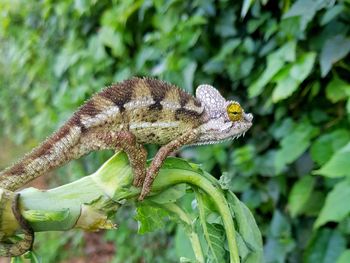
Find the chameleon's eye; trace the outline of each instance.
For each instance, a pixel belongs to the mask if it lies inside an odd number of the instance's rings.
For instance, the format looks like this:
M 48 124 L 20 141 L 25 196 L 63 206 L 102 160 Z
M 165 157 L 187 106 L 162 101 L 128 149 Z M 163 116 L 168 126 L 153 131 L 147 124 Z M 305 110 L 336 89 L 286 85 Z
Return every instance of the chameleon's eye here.
M 242 119 L 242 115 L 243 111 L 241 107 L 238 103 L 232 102 L 234 103 L 229 104 L 227 108 L 227 111 L 229 118 L 232 122 L 241 120 Z

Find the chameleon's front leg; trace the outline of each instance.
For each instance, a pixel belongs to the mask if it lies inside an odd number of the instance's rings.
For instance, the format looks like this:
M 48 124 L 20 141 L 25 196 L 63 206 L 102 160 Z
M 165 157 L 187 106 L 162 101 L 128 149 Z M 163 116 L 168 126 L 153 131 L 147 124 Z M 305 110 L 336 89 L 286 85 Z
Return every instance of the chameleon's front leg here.
M 122 131 L 115 133 L 110 133 L 106 135 L 103 135 L 103 140 L 112 145 L 118 149 L 121 149 L 126 152 L 133 172 L 134 178 L 133 185 L 138 187 L 142 186 L 144 179 L 146 175 L 146 170 L 147 152 L 145 148 L 141 144 L 137 143 L 136 138 L 134 134 L 128 131 Z
M 32 247 L 34 240 L 34 232 L 30 225 L 29 225 L 20 212 L 19 207 L 19 198 L 20 194 L 17 193 L 13 201 L 12 206 L 12 210 L 13 214 L 18 222 L 24 233 L 24 238 L 16 243 L 12 244 L 10 244 L 0 243 L 0 256 L 8 257 L 12 257 L 19 256 L 32 249 Z
M 142 201 L 145 197 L 150 192 L 152 183 L 157 175 L 161 166 L 166 158 L 173 152 L 177 150 L 183 146 L 192 142 L 199 136 L 199 131 L 196 129 L 188 132 L 184 134 L 178 138 L 161 147 L 154 158 L 150 166 L 147 170 L 146 177 L 144 181 L 141 193 L 138 200 Z

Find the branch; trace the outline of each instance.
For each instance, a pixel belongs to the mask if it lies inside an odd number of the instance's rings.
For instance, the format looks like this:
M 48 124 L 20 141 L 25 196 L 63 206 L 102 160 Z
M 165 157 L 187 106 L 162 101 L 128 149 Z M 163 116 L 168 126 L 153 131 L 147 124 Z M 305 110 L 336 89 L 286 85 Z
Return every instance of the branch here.
M 136 201 L 141 189 L 132 186 L 133 176 L 126 154 L 118 153 L 110 159 L 95 173 L 76 181 L 47 191 L 30 188 L 20 191 L 21 197 L 20 201 L 21 213 L 36 232 L 45 231 L 64 231 L 74 228 L 79 228 L 90 231 L 96 231 L 100 229 L 111 229 L 116 227 L 109 219 L 126 200 Z M 205 262 L 203 250 L 199 241 L 201 233 L 196 233 L 189 217 L 176 203 L 181 196 L 176 196 L 171 200 L 164 199 L 165 190 L 174 185 L 186 183 L 192 186 L 196 192 L 204 191 L 214 205 L 216 210 L 221 216 L 228 246 L 230 262 L 235 263 L 240 262 L 233 219 L 233 215 L 224 192 L 213 177 L 201 171 L 198 166 L 189 164 L 181 159 L 170 158 L 165 163 L 154 183 L 150 195 L 145 202 L 136 203 L 140 205 L 153 203 L 173 214 L 184 224 L 189 226 L 188 234 L 194 250 L 197 262 Z M 18 225 L 12 214 L 10 203 L 14 193 L 3 190 L 0 202 L 0 231 L 2 240 L 13 235 L 20 230 Z M 207 224 L 206 220 L 202 213 L 201 218 L 201 224 Z M 212 243 L 218 241 L 208 240 L 210 235 L 205 235 L 207 242 Z M 212 249 L 211 253 L 220 253 Z M 256 249 L 261 250 L 261 247 Z

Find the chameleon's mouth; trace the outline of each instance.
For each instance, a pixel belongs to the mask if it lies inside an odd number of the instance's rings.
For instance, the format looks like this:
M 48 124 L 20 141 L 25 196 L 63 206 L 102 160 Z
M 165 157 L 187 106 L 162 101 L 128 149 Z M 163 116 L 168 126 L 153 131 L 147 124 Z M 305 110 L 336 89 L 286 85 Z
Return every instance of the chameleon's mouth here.
M 249 123 L 245 123 L 240 125 L 240 129 L 241 131 L 237 133 L 236 133 L 233 135 L 226 138 L 220 139 L 220 142 L 230 141 L 240 138 L 241 136 L 244 137 L 246 133 L 252 125 L 252 124 L 250 121 Z
M 216 140 L 201 141 L 197 143 L 193 144 L 194 145 L 203 145 L 216 144 L 225 142 L 230 141 L 232 141 L 241 137 L 242 136 L 244 137 L 246 132 L 241 132 L 243 133 L 240 133 L 232 137 Z
M 239 121 L 241 122 L 230 123 L 229 127 L 224 128 L 226 129 L 219 130 L 212 134 L 208 136 L 204 136 L 198 140 L 199 141 L 193 144 L 194 145 L 202 145 L 215 144 L 234 140 L 245 136 L 245 133 L 249 130 L 252 125 L 252 121 Z
M 235 140 L 233 139 L 237 139 L 242 136 L 245 136 L 245 132 L 238 134 L 235 136 L 223 139 L 215 140 L 201 141 L 197 143 L 191 144 L 194 145 L 205 145 L 216 144 L 225 142 Z

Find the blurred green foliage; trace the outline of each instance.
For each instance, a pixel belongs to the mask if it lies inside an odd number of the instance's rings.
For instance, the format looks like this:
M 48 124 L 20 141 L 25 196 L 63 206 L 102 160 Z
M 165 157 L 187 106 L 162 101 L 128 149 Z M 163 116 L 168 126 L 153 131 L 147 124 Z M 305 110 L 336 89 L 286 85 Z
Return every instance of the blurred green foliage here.
M 254 125 L 245 138 L 226 144 L 182 150 L 182 156 L 199 163 L 218 177 L 245 202 L 253 212 L 264 237 L 266 262 L 350 262 L 349 244 L 350 224 L 349 212 L 350 186 L 350 133 L 349 129 L 350 99 L 350 0 L 253 1 L 204 0 L 186 1 L 169 0 L 107 1 L 65 0 L 61 1 L 43 0 L 1 0 L 0 5 L 0 133 L 3 138 L 8 138 L 21 145 L 35 145 L 67 119 L 78 106 L 92 94 L 108 84 L 137 75 L 155 76 L 174 83 L 192 93 L 196 85 L 203 83 L 214 84 L 226 97 L 240 100 L 247 112 L 255 114 Z M 120 231 L 107 233 L 107 238 L 116 242 L 118 262 L 126 262 L 131 253 L 141 258 L 145 249 L 131 228 L 122 227 Z M 98 153 L 70 166 L 76 173 L 83 175 L 96 169 L 106 155 Z M 168 262 L 174 253 L 166 243 L 162 249 L 147 246 L 147 258 L 163 258 Z M 173 225 L 158 235 L 177 243 L 181 233 Z

